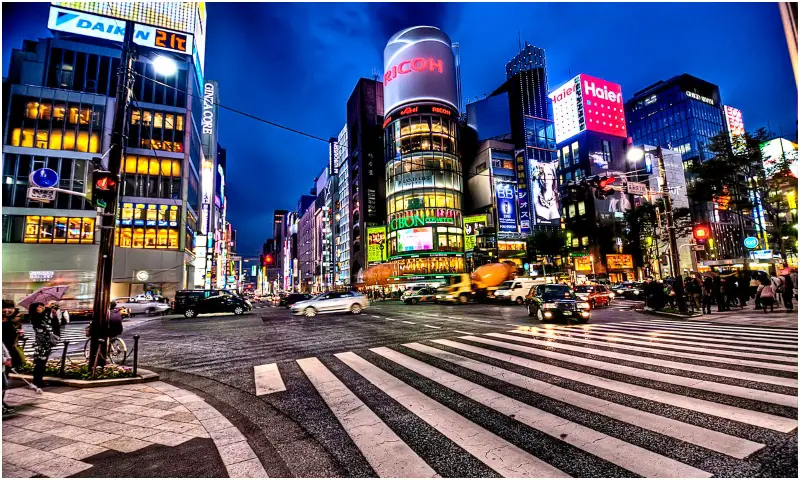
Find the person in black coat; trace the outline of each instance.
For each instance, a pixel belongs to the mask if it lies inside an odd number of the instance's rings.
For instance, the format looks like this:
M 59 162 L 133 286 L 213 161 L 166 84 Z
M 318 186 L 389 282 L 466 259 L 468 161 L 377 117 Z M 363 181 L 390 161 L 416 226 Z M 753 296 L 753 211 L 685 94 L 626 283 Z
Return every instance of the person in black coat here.
M 718 312 L 728 311 L 727 304 L 725 298 L 725 294 L 721 278 L 718 274 L 713 280 L 713 295 L 717 302 Z
M 44 386 L 43 379 L 45 373 L 47 360 L 52 351 L 54 338 L 50 320 L 45 314 L 45 305 L 37 302 L 30 305 L 29 312 L 27 317 L 35 333 L 34 352 L 34 364 L 32 388 L 40 388 Z
M 713 281 L 710 276 L 706 276 L 703 281 L 703 313 L 711 314 L 711 308 L 713 296 L 714 289 L 714 285 Z
M 781 275 L 784 281 L 782 296 L 785 306 L 788 312 L 793 312 L 793 291 L 795 287 L 792 279 L 790 274 Z

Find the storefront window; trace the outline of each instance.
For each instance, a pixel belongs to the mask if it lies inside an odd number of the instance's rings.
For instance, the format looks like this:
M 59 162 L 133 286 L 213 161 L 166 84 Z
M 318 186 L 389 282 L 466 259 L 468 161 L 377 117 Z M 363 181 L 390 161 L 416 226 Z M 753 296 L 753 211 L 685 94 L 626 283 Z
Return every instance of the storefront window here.
M 144 248 L 144 228 L 134 228 L 133 231 L 133 237 L 132 248 Z
M 25 216 L 25 226 L 23 238 L 23 243 L 67 243 L 76 244 L 78 243 L 89 244 L 93 243 L 94 237 L 94 218 L 66 217 L 38 216 Z

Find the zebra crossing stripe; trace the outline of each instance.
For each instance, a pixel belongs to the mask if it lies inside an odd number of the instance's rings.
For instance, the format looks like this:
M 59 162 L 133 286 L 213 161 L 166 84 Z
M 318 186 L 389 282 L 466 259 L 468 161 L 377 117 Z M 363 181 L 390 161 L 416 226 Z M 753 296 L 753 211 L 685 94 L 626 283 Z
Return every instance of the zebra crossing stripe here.
M 514 415 L 515 420 L 544 433 L 639 475 L 650 477 L 709 478 L 711 474 L 599 432 L 536 408 L 410 357 L 385 347 L 378 347 L 370 350 L 422 376 L 507 416 Z
M 433 340 L 437 343 L 521 366 L 592 386 L 686 409 L 702 413 L 783 432 L 788 432 L 798 427 L 796 420 L 713 402 L 654 389 L 551 365 L 520 357 L 449 340 Z M 503 342 L 497 342 L 476 337 L 467 339 L 494 346 L 511 349 L 514 345 Z M 533 348 L 520 346 L 514 349 L 526 353 L 539 354 Z M 691 382 L 698 382 L 694 379 L 686 379 L 692 388 Z M 797 404 L 797 398 L 793 397 L 795 408 Z M 717 449 L 705 445 L 701 445 L 713 450 Z M 728 385 L 716 384 L 727 388 Z M 621 372 L 631 375 L 636 373 Z
M 440 329 L 443 327 L 436 326 L 425 324 L 422 325 L 425 327 L 426 327 L 434 329 Z
M 603 330 L 618 331 L 626 333 L 631 333 L 648 334 L 660 337 L 672 337 L 680 339 L 685 339 L 705 341 L 714 341 L 723 342 L 726 344 L 743 345 L 759 347 L 766 347 L 792 349 L 796 350 L 796 344 L 786 344 L 778 342 L 745 341 L 741 339 L 730 339 L 717 335 L 698 334 L 693 332 L 685 332 L 681 335 L 680 331 L 675 332 L 662 329 L 656 329 L 644 327 L 630 326 L 626 324 L 613 324 L 615 325 L 592 326 L 591 330 Z
M 621 327 L 630 328 L 636 327 L 641 328 L 645 328 L 660 331 L 685 333 L 697 336 L 729 339 L 738 340 L 769 341 L 773 343 L 796 345 L 798 340 L 783 337 L 777 338 L 771 335 L 746 333 L 735 333 L 730 332 L 723 326 L 707 329 L 703 329 L 688 327 L 648 324 L 630 323 L 620 324 Z
M 693 327 L 717 327 L 724 326 L 725 330 L 760 333 L 772 333 L 772 332 L 789 336 L 797 336 L 798 332 L 797 329 L 773 327 L 768 328 L 753 326 L 752 327 L 736 325 L 729 325 L 707 322 L 680 322 L 660 319 L 649 321 L 655 324 L 670 325 Z M 632 323 L 647 323 L 642 321 L 629 322 Z M 725 317 L 720 317 L 721 319 L 725 319 Z
M 326 367 L 316 357 L 297 360 L 298 364 L 362 454 L 379 477 L 433 478 L 439 475 L 422 459 Z
M 762 329 L 758 330 L 739 330 L 738 327 L 729 327 L 722 325 L 678 325 L 667 322 L 659 322 L 630 322 L 626 324 L 650 326 L 661 328 L 667 328 L 673 330 L 678 329 L 682 331 L 694 331 L 706 333 L 708 332 L 719 333 L 720 331 L 737 335 L 755 338 L 777 338 L 788 341 L 797 341 L 797 333 L 781 332 L 774 332 Z
M 474 333 L 462 331 L 457 330 L 453 330 L 453 332 L 468 335 L 473 335 Z
M 486 335 L 498 338 L 565 350 L 645 364 L 668 368 L 733 378 L 789 387 L 797 388 L 798 384 L 797 378 L 778 377 L 741 371 L 718 368 L 653 358 L 599 350 L 550 341 L 544 341 L 497 333 L 490 333 Z
M 445 351 L 417 343 L 411 343 L 404 346 L 525 389 L 544 396 L 633 425 L 737 458 L 742 459 L 759 450 L 765 445 L 646 412 L 568 389 Z M 558 375 L 563 369 L 557 368 L 553 371 L 546 365 L 531 361 L 515 363 L 536 370 L 542 370 L 549 374 Z M 436 342 L 456 348 L 464 344 L 446 341 Z M 483 354 L 475 350 L 492 351 L 474 347 L 473 353 Z M 505 357 L 509 356 L 500 354 L 491 358 Z
M 518 478 L 526 477 L 551 478 L 565 478 L 569 475 L 539 459 L 476 424 L 430 398 L 352 352 L 334 354 L 340 360 L 371 383 L 474 457 L 502 476 Z
M 592 329 L 588 324 L 584 329 L 566 328 L 559 331 L 568 332 L 579 332 L 584 335 L 610 335 L 622 339 L 647 340 L 646 344 L 653 344 L 653 342 L 657 342 L 669 347 L 680 348 L 685 348 L 681 345 L 698 346 L 708 346 L 708 343 L 664 338 L 658 335 L 639 335 L 623 333 L 617 333 L 616 331 L 604 332 L 597 328 Z M 787 360 L 792 360 L 790 356 L 797 357 L 797 352 L 755 348 L 738 346 L 724 345 L 713 345 L 716 352 L 723 353 L 721 349 L 738 351 L 729 353 L 732 355 L 740 352 L 758 352 L 784 355 L 787 357 L 780 357 L 773 355 L 777 358 L 784 358 Z M 766 356 L 760 356 L 754 358 L 765 358 Z
M 606 337 L 607 341 L 601 341 L 581 338 L 561 336 L 557 336 L 550 334 L 546 338 L 561 340 L 571 342 L 608 347 L 612 347 L 616 349 L 670 356 L 678 356 L 685 358 L 721 363 L 782 371 L 795 372 L 799 371 L 797 365 L 787 365 L 723 357 L 712 355 L 697 354 L 665 350 L 663 346 L 657 345 L 653 345 L 657 348 L 640 347 L 613 343 L 613 336 Z M 513 330 L 508 333 L 517 333 L 532 336 L 541 336 L 543 335 L 531 332 Z M 784 359 L 781 361 L 786 361 L 789 359 Z
M 403 323 L 415 325 L 417 323 L 415 322 L 408 321 L 402 320 L 404 321 L 400 321 Z
M 602 361 L 575 356 L 543 349 L 529 347 L 472 336 L 459 337 L 466 340 L 530 354 L 603 370 L 666 383 L 727 395 L 797 408 L 798 400 L 796 396 L 788 395 L 708 381 L 674 375 Z M 465 349 L 460 342 L 458 348 Z
M 254 377 L 256 392 L 256 396 L 258 396 L 285 391 L 286 389 L 285 385 L 282 379 L 276 363 L 269 364 L 254 366 Z

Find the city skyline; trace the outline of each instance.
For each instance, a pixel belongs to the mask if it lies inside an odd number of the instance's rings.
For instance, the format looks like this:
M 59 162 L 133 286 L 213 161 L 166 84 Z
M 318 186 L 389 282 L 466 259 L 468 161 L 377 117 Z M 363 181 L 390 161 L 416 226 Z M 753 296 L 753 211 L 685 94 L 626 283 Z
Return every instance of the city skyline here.
M 345 103 L 360 77 L 370 78 L 374 69 L 380 77 L 382 48 L 392 33 L 413 24 L 430 24 L 444 29 L 460 46 L 464 103 L 489 93 L 505 79 L 504 65 L 517 53 L 519 40 L 544 48 L 547 55 L 549 90 L 582 72 L 621 84 L 624 99 L 656 82 L 685 72 L 719 84 L 723 103 L 741 109 L 747 130 L 770 126 L 773 131 L 791 139 L 796 135 L 797 88 L 791 82 L 791 66 L 777 6 L 773 4 L 562 4 L 258 4 L 227 5 L 210 3 L 206 77 L 220 82 L 220 104 L 323 138 L 334 136 L 345 122 Z M 294 205 L 297 197 L 310 191 L 314 178 L 327 163 L 328 144 L 253 121 L 241 115 L 222 109 L 220 113 L 220 144 L 229 151 L 229 217 L 239 231 L 239 251 L 246 256 L 256 255 L 271 232 L 272 211 Z M 20 47 L 22 40 L 50 36 L 46 28 L 47 4 L 4 4 L 4 27 L 14 22 L 15 29 L 3 28 L 4 72 L 7 76 L 9 50 Z M 714 25 L 726 24 L 725 32 L 760 32 L 752 35 L 719 35 L 719 27 L 697 28 L 697 37 L 682 35 L 653 35 L 645 41 L 631 41 L 620 26 L 657 17 L 665 27 L 700 18 L 715 18 Z M 260 29 L 260 21 L 277 27 L 264 31 L 266 43 L 292 37 L 294 56 L 246 42 L 250 32 Z M 270 170 L 284 173 L 284 180 L 263 190 L 252 179 L 261 168 L 265 179 L 271 179 Z M 549 21 L 524 23 L 516 18 L 535 18 L 546 14 Z M 250 66 L 247 75 L 238 68 L 250 59 L 263 59 Z M 701 44 L 707 53 L 699 56 L 687 48 Z M 274 65 L 282 65 L 281 72 L 290 71 L 296 75 L 275 75 Z M 761 95 L 752 94 L 753 85 L 759 85 Z M 590 30 L 593 24 L 609 26 Z M 298 82 L 297 75 L 309 81 Z M 600 44 L 607 51 L 598 53 Z M 230 45 L 239 47 L 231 53 Z

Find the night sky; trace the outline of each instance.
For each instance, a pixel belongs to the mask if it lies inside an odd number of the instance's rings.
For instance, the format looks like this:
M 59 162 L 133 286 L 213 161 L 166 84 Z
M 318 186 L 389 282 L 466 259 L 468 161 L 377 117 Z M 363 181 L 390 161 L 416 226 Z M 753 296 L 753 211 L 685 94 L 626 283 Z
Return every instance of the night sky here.
M 748 131 L 766 125 L 790 138 L 797 138 L 797 93 L 777 4 L 772 3 L 558 4 L 422 4 L 293 4 L 209 3 L 205 78 L 219 80 L 221 104 L 324 138 L 336 136 L 344 124 L 346 102 L 358 79 L 382 71 L 382 50 L 387 39 L 398 30 L 412 25 L 435 25 L 461 44 L 463 92 L 469 100 L 489 93 L 505 79 L 504 65 L 518 50 L 518 37 L 546 50 L 550 89 L 581 72 L 621 84 L 624 98 L 653 83 L 686 72 L 719 85 L 724 103 L 741 109 Z M 238 232 L 238 252 L 246 256 L 257 255 L 265 239 L 271 236 L 272 210 L 296 208 L 298 196 L 307 193 L 328 161 L 327 144 L 264 124 L 222 109 L 219 118 L 220 144 L 228 150 L 228 217 Z M 47 4 L 3 4 L 3 76 L 7 75 L 9 50 L 21 47 L 22 40 L 47 36 Z

